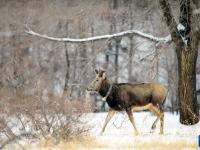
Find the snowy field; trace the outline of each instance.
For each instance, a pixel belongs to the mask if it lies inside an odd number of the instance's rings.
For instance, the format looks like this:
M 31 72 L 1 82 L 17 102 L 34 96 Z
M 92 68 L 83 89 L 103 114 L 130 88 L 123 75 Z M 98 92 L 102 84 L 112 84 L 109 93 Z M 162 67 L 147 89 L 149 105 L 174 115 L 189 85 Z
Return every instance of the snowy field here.
M 134 130 L 131 123 L 129 121 L 127 116 L 125 112 L 120 112 L 115 115 L 109 123 L 103 135 L 100 134 L 101 128 L 102 127 L 107 113 L 87 114 L 86 118 L 88 118 L 88 122 L 93 128 L 91 132 L 96 138 L 98 142 L 106 146 L 106 148 L 115 149 L 155 149 L 198 149 L 198 142 L 197 138 L 200 133 L 200 123 L 192 126 L 186 126 L 179 123 L 179 116 L 166 112 L 164 120 L 164 135 L 160 135 L 159 132 L 160 122 L 157 123 L 157 128 L 153 131 L 151 131 L 151 126 L 156 118 L 155 116 L 148 112 L 135 112 L 134 114 L 136 125 L 138 129 L 140 134 L 137 136 L 134 135 Z
M 31 150 L 57 150 L 80 149 L 119 149 L 124 150 L 128 149 L 145 150 L 173 150 L 194 150 L 200 150 L 197 145 L 197 138 L 200 133 L 200 123 L 192 126 L 186 126 L 179 123 L 179 116 L 177 115 L 166 112 L 164 120 L 164 135 L 160 135 L 159 132 L 160 122 L 158 122 L 157 127 L 153 132 L 150 127 L 156 118 L 155 116 L 148 112 L 134 112 L 134 114 L 136 125 L 139 131 L 139 135 L 135 136 L 134 134 L 134 130 L 131 123 L 129 121 L 126 112 L 117 112 L 114 116 L 108 125 L 104 133 L 101 136 L 100 132 L 105 120 L 107 113 L 94 113 L 84 114 L 82 117 L 83 121 L 91 128 L 89 136 L 85 140 L 77 142 L 77 141 L 69 143 L 64 142 L 57 145 L 52 144 L 51 140 L 48 144 L 42 144 L 36 145 L 31 142 L 24 149 Z M 15 148 L 11 145 L 6 148 L 6 150 L 17 150 L 22 148 Z

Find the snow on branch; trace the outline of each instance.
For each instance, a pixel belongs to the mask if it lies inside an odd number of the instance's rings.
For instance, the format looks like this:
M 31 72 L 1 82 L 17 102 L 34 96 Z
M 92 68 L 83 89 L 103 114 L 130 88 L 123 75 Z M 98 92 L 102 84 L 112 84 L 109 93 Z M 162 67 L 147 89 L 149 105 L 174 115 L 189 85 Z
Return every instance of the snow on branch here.
M 115 37 L 120 37 L 133 34 L 137 35 L 150 40 L 156 42 L 163 43 L 167 43 L 171 42 L 171 36 L 169 35 L 165 37 L 156 37 L 146 33 L 140 32 L 142 31 L 134 30 L 129 30 L 113 34 L 110 34 L 97 36 L 85 38 L 61 38 L 53 37 L 43 34 L 42 34 L 35 32 L 29 28 L 25 32 L 29 34 L 43 38 L 54 41 L 63 42 L 80 43 L 94 41 L 106 39 L 117 38 Z

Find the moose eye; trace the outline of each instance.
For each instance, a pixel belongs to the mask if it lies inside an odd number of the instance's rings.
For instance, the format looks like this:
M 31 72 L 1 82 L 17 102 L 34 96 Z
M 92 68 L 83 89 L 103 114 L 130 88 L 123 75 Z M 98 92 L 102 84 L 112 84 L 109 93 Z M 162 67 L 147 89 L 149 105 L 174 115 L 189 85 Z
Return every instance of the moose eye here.
M 97 78 L 96 82 L 100 81 L 98 80 Z

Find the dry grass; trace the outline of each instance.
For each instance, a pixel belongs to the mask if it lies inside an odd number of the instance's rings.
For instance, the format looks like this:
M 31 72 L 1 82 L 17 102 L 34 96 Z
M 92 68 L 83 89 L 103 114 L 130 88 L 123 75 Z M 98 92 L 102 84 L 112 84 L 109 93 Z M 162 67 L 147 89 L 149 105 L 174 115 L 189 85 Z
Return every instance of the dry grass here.
M 152 150 L 150 149 L 155 150 L 155 149 L 162 150 L 174 150 L 191 149 L 197 149 L 197 143 L 196 145 L 195 141 L 192 143 L 188 143 L 184 141 L 177 141 L 168 143 L 163 141 L 152 141 L 150 142 L 136 142 L 125 145 L 120 145 L 120 149 L 126 148 L 127 149 L 133 149 L 133 148 L 137 150 Z
M 6 146 L 4 150 L 23 150 L 21 149 L 30 150 L 67 150 L 65 149 L 69 150 L 86 149 L 90 149 L 97 148 L 97 149 L 101 148 L 105 148 L 106 147 L 104 144 L 104 146 L 98 143 L 95 138 L 94 138 L 90 136 L 87 136 L 83 138 L 75 138 L 67 142 L 65 141 L 60 141 L 60 142 L 56 144 L 56 141 L 52 138 L 47 139 L 43 140 L 36 144 L 29 144 L 25 145 L 22 147 L 17 144 L 14 144 Z
M 54 139 L 51 138 L 47 140 L 42 140 L 37 144 L 32 144 L 26 145 L 25 144 L 24 149 L 31 150 L 70 150 L 89 149 L 125 149 L 144 150 L 169 150 L 167 149 L 174 150 L 190 149 L 194 150 L 198 149 L 197 147 L 197 143 L 195 143 L 195 139 L 193 143 L 187 143 L 189 142 L 183 140 L 179 140 L 172 142 L 163 141 L 159 141 L 159 139 L 149 142 L 150 141 L 146 142 L 137 140 L 133 140 L 133 143 L 113 143 L 109 144 L 101 143 L 94 138 L 95 137 L 87 136 L 83 137 L 85 138 L 75 138 L 67 142 L 63 141 L 59 142 L 61 143 L 56 144 Z M 5 150 L 11 150 L 9 149 L 16 150 L 20 150 L 23 148 L 20 148 L 16 143 L 12 146 L 6 147 Z

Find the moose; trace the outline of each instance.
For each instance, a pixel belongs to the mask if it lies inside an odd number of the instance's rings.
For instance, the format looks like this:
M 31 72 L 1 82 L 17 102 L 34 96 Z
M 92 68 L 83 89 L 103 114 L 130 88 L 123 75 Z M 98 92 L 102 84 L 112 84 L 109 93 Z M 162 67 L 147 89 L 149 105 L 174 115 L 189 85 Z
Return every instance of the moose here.
M 166 99 L 167 93 L 167 91 L 165 87 L 157 83 L 141 83 L 137 84 L 125 83 L 113 83 L 108 80 L 106 75 L 106 71 L 100 69 L 98 70 L 95 69 L 96 75 L 95 79 L 91 82 L 87 88 L 87 91 L 95 91 L 99 93 L 107 103 L 110 108 L 106 117 L 105 122 L 101 131 L 101 133 L 103 133 L 108 123 L 111 119 L 117 110 L 118 111 L 126 111 L 127 114 L 129 119 L 132 124 L 135 131 L 135 134 L 138 135 L 138 131 L 136 127 L 132 111 L 137 111 L 148 110 L 152 112 L 157 116 L 156 120 L 152 123 L 151 129 L 155 129 L 156 128 L 156 124 L 160 119 L 160 134 L 163 134 L 164 118 L 164 114 L 163 105 Z

